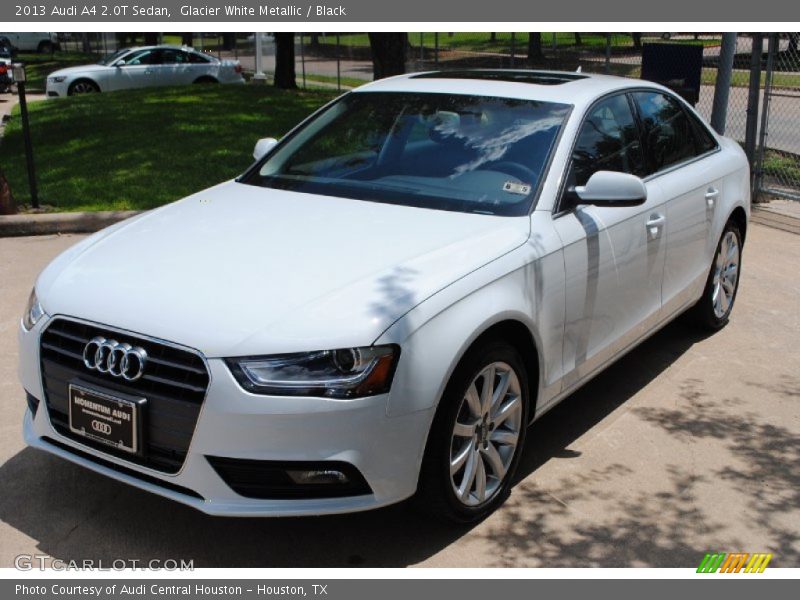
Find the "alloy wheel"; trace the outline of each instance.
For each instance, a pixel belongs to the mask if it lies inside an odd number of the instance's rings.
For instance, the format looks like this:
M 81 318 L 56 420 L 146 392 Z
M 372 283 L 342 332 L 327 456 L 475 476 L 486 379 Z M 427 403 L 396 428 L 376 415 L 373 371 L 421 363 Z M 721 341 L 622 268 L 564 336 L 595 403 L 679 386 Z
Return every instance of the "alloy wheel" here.
M 73 85 L 72 90 L 72 94 L 85 94 L 92 93 L 96 92 L 96 88 L 91 84 L 87 82 L 78 82 Z
M 739 270 L 740 254 L 740 249 L 737 236 L 733 231 L 728 231 L 721 240 L 715 261 L 715 269 L 712 281 L 712 301 L 714 313 L 718 319 L 722 319 L 729 311 L 736 293 Z
M 460 404 L 453 429 L 450 447 L 450 470 L 451 484 L 456 497 L 465 506 L 475 507 L 488 503 L 500 490 L 513 460 L 519 441 L 523 412 L 521 388 L 519 378 L 511 366 L 503 362 L 495 362 L 483 368 L 470 384 Z

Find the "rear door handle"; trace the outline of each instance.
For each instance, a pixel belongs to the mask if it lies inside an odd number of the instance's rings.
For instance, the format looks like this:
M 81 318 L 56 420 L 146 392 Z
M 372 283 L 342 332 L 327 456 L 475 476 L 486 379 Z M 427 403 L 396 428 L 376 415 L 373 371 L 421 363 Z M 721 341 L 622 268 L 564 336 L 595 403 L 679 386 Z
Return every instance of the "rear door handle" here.
M 709 208 L 713 208 L 716 200 L 719 195 L 719 190 L 711 186 L 707 191 L 704 196 L 706 200 L 707 206 Z
M 660 235 L 667 218 L 659 213 L 653 213 L 646 223 L 646 226 L 648 234 L 648 239 L 651 240 L 657 239 Z

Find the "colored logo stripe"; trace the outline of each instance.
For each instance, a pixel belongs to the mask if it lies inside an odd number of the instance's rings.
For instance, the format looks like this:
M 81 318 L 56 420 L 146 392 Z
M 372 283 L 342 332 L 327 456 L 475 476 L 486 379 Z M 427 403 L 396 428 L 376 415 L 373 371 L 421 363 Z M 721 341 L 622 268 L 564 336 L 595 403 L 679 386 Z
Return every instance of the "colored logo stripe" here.
M 750 553 L 707 553 L 704 557 L 697 569 L 696 573 L 738 573 L 743 571 L 745 573 L 763 573 L 773 556 L 772 554 L 762 553 L 748 554 Z

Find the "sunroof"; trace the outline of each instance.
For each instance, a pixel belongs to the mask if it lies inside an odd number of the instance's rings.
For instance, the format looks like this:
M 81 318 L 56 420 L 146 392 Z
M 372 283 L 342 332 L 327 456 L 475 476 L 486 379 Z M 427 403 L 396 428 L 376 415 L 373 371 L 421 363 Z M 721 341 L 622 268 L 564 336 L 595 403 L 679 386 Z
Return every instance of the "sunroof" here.
M 499 81 L 544 85 L 558 85 L 586 78 L 586 76 L 576 73 L 563 73 L 522 70 L 486 70 L 477 69 L 473 70 L 459 70 L 431 72 L 414 75 L 410 78 L 455 79 L 465 79 Z

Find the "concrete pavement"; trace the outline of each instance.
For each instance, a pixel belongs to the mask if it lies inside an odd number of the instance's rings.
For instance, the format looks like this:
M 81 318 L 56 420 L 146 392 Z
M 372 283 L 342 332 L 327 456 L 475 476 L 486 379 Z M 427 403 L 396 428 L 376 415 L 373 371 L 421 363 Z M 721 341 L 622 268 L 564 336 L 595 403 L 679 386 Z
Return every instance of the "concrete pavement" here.
M 63 559 L 193 559 L 195 566 L 463 566 L 652 566 L 695 567 L 707 551 L 773 552 L 771 567 L 800 566 L 800 288 L 796 274 L 800 258 L 800 236 L 754 224 L 748 233 L 739 298 L 730 325 L 713 336 L 702 336 L 683 321 L 672 324 L 540 420 L 531 430 L 518 481 L 508 503 L 483 523 L 472 527 L 455 527 L 416 515 L 403 506 L 350 516 L 272 520 L 212 518 L 156 496 L 130 488 L 24 446 L 19 431 L 26 400 L 16 380 L 16 333 L 19 317 L 37 272 L 57 253 L 82 238 L 76 235 L 0 239 L 0 528 L 0 566 L 12 566 L 15 554 L 40 553 Z

